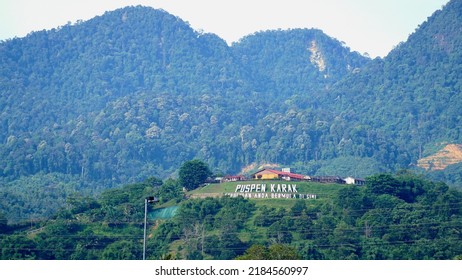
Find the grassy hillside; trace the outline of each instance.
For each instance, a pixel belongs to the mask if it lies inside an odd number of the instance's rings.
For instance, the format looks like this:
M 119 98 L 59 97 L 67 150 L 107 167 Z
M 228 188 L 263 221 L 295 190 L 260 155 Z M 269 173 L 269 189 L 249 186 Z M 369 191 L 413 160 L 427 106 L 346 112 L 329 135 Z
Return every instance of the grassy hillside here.
M 316 198 L 306 199 L 304 200 L 307 205 L 314 205 L 323 201 L 327 201 L 334 198 L 340 189 L 347 187 L 346 185 L 336 184 L 326 184 L 310 182 L 293 182 L 273 180 L 261 180 L 257 181 L 228 182 L 216 184 L 210 184 L 192 191 L 186 194 L 192 198 L 219 197 L 226 194 L 235 193 L 236 187 L 239 185 L 256 184 L 266 184 L 266 192 L 270 197 L 271 192 L 270 185 L 294 184 L 296 185 L 297 193 L 293 193 L 296 197 L 300 194 L 305 194 L 316 195 Z M 258 206 L 279 207 L 288 208 L 292 207 L 299 198 L 297 197 L 292 199 L 282 198 L 251 198 Z M 237 192 L 236 194 L 244 195 L 244 192 Z

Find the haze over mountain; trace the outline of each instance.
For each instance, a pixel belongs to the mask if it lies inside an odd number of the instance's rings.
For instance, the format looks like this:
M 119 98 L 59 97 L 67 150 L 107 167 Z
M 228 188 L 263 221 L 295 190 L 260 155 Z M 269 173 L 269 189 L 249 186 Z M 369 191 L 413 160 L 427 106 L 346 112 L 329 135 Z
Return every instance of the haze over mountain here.
M 155 176 L 164 177 L 172 176 L 182 162 L 196 157 L 206 161 L 215 172 L 237 173 L 246 166 L 267 163 L 296 167 L 301 173 L 316 174 L 367 176 L 382 171 L 393 171 L 414 166 L 420 158 L 432 154 L 446 144 L 461 143 L 461 58 L 462 1 L 454 0 L 437 12 L 403 43 L 383 59 L 370 59 L 350 50 L 340 42 L 318 30 L 301 29 L 269 31 L 252 34 L 231 46 L 214 34 L 203 34 L 195 31 L 180 19 L 163 11 L 139 6 L 120 9 L 88 21 L 51 30 L 33 33 L 25 38 L 9 40 L 0 44 L 0 173 L 3 182 L 0 191 L 5 198 L 22 201 L 33 195 L 62 198 L 76 190 L 99 190 Z M 432 176 L 454 182 L 459 181 L 450 174 L 460 174 L 461 164 L 454 164 L 449 171 L 439 171 Z

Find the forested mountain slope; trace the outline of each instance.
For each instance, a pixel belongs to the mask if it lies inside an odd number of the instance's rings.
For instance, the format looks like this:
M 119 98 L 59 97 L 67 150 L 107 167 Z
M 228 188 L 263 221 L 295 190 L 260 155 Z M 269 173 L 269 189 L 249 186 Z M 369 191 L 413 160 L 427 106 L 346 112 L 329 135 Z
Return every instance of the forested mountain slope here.
M 119 10 L 80 24 L 46 32 L 37 32 L 23 39 L 9 41 L 2 44 L 2 61 L 1 84 L 2 124 L 1 139 L 3 143 L 2 171 L 4 176 L 14 176 L 34 174 L 41 171 L 86 175 L 91 179 L 118 177 L 116 166 L 124 165 L 132 153 L 136 153 L 142 148 L 133 143 L 139 133 L 147 138 L 154 138 L 147 130 L 160 122 L 165 130 L 172 129 L 174 124 L 165 124 L 173 113 L 177 122 L 183 112 L 194 112 L 193 108 L 183 107 L 181 98 L 186 98 L 188 106 L 203 94 L 212 96 L 231 87 L 237 91 L 240 74 L 228 53 L 228 48 L 224 41 L 212 35 L 200 36 L 181 20 L 164 12 L 140 7 Z M 172 101 L 181 112 L 169 112 Z M 106 169 L 115 174 L 106 175 Z M 145 150 L 156 151 L 153 146 Z
M 244 163 L 239 157 L 252 156 L 243 149 L 247 144 L 238 133 L 247 129 L 246 125 L 253 126 L 270 112 L 281 111 L 276 100 L 267 100 L 267 94 L 278 95 L 272 87 L 252 88 L 257 82 L 247 75 L 253 69 L 242 62 L 244 54 L 235 55 L 223 40 L 211 34 L 199 34 L 179 19 L 165 12 L 142 7 L 131 7 L 112 12 L 83 23 L 65 26 L 55 30 L 33 33 L 26 38 L 7 41 L 1 45 L 1 79 L 2 129 L 0 137 L 2 141 L 2 176 L 15 178 L 40 172 L 58 172 L 68 174 L 80 174 L 90 180 L 109 179 L 119 182 L 127 180 L 118 178 L 124 174 L 131 177 L 140 172 L 149 164 L 155 164 L 163 176 L 171 167 L 176 168 L 181 161 L 195 156 L 204 158 L 225 171 L 238 171 Z M 302 83 L 317 88 L 328 83 L 321 78 L 318 69 L 310 63 L 308 48 L 316 36 L 344 52 L 332 59 L 347 69 L 349 62 L 344 57 L 353 56 L 360 64 L 366 61 L 357 54 L 350 53 L 335 41 L 316 29 L 281 32 L 285 37 L 298 36 L 300 52 L 306 56 L 307 69 L 302 71 L 306 77 L 294 84 L 293 88 L 300 88 Z M 283 62 L 286 73 L 296 72 L 301 62 L 287 69 L 290 52 Z M 275 44 L 286 41 L 277 34 Z M 225 154 L 234 156 L 225 160 Z M 133 172 L 127 170 L 131 166 Z
M 169 177 L 186 159 L 199 158 L 207 162 L 215 172 L 236 173 L 251 163 L 273 163 L 296 167 L 302 173 L 317 174 L 366 176 L 379 171 L 390 171 L 407 168 L 441 142 L 460 143 L 460 58 L 461 1 L 452 1 L 441 11 L 437 12 L 412 35 L 386 58 L 371 60 L 351 51 L 340 42 L 317 30 L 284 30 L 260 32 L 246 37 L 231 46 L 215 35 L 196 32 L 182 20 L 163 11 L 139 6 L 116 10 L 90 20 L 48 31 L 35 32 L 24 38 L 5 41 L 0 44 L 0 173 L 2 180 L 0 194 L 8 200 L 27 201 L 35 182 L 50 182 L 45 193 L 37 190 L 44 201 L 51 198 L 51 188 L 59 187 L 64 196 L 77 190 L 99 190 L 130 182 L 140 181 L 150 176 Z M 1 204 L 1 209 L 11 210 L 10 205 Z
M 302 94 L 307 98 L 314 92 L 327 88 L 335 82 L 367 63 L 369 59 L 351 51 L 341 43 L 334 39 L 327 36 L 320 30 L 295 30 L 285 31 L 273 31 L 259 32 L 245 37 L 232 46 L 232 51 L 239 60 L 241 64 L 258 84 L 256 84 L 258 91 L 270 93 L 271 97 L 282 98 L 287 98 L 295 94 Z
M 342 119 L 348 120 L 345 130 L 351 131 L 361 126 L 364 130 L 361 139 L 371 139 L 371 134 L 377 138 L 375 151 L 381 151 L 375 157 L 395 168 L 400 168 L 415 164 L 421 158 L 436 152 L 447 144 L 462 142 L 461 126 L 462 112 L 462 55 L 460 51 L 462 44 L 461 32 L 462 28 L 462 1 L 450 1 L 443 10 L 438 11 L 418 28 L 405 43 L 400 44 L 384 60 L 376 59 L 357 75 L 351 75 L 336 85 L 328 95 L 330 99 L 339 101 L 335 103 L 324 102 L 333 110 L 348 116 Z M 356 137 L 349 136 L 354 142 Z

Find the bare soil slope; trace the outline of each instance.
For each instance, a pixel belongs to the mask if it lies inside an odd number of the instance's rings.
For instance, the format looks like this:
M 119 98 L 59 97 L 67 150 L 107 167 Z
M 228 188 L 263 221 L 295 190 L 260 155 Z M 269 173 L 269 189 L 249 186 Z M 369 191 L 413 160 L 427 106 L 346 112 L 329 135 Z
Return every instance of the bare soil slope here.
M 418 166 L 427 170 L 444 170 L 447 166 L 458 163 L 462 162 L 462 145 L 456 144 L 448 144 L 443 148 L 436 153 L 430 156 L 418 160 Z

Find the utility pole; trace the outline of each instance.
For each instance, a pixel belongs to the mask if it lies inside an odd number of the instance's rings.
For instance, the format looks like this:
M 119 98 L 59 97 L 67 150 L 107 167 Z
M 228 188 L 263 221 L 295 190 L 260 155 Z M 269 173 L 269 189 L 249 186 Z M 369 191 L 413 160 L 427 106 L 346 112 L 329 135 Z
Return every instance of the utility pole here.
M 143 249 L 143 260 L 147 259 L 146 258 L 146 240 L 147 222 L 147 211 L 148 203 L 153 203 L 158 202 L 158 199 L 155 197 L 151 196 L 145 198 L 145 207 L 144 226 L 144 230 Z

